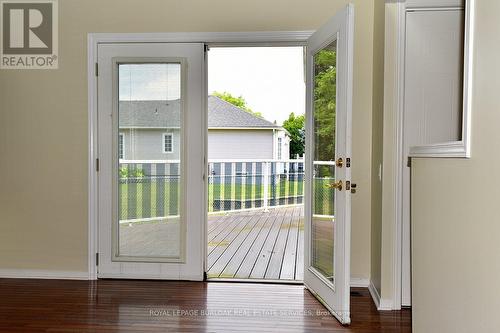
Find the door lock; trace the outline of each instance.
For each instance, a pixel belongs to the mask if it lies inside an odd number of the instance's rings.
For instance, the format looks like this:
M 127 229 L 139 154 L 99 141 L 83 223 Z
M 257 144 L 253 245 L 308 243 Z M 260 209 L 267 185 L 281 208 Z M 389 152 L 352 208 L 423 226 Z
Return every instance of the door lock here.
M 335 164 L 337 166 L 335 167 L 342 168 L 343 164 L 343 160 L 342 158 L 338 158 Z

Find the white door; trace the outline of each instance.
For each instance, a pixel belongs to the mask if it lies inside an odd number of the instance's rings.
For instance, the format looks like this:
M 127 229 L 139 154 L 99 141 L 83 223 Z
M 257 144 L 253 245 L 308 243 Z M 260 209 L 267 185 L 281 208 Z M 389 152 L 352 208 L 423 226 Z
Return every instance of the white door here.
M 203 187 L 204 157 L 204 126 L 206 98 L 204 79 L 204 45 L 200 43 L 139 43 L 135 44 L 99 44 L 98 49 L 98 143 L 99 169 L 98 176 L 99 198 L 99 233 L 98 278 L 135 278 L 203 280 L 204 236 L 204 213 L 205 201 Z
M 305 245 L 305 259 L 304 282 L 307 288 L 322 302 L 341 323 L 350 324 L 349 298 L 350 294 L 350 248 L 351 190 L 355 191 L 351 182 L 351 128 L 352 94 L 353 40 L 354 8 L 349 5 L 340 12 L 310 37 L 307 46 L 307 54 L 306 117 L 307 121 L 306 148 Z

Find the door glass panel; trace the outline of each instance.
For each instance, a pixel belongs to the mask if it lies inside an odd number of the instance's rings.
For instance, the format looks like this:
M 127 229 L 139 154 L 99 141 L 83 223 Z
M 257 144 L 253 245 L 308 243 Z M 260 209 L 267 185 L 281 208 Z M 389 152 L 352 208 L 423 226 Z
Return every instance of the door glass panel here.
M 329 45 L 315 54 L 314 59 L 313 124 L 314 145 L 313 150 L 313 178 L 311 246 L 311 266 L 320 274 L 329 281 L 333 283 L 334 279 L 334 243 L 335 189 L 328 186 L 335 182 L 335 149 L 336 115 L 336 41 Z
M 134 260 L 149 259 L 166 262 L 181 258 L 182 238 L 181 200 L 182 124 L 181 63 L 123 63 L 118 65 L 118 129 L 115 148 L 118 171 L 116 175 L 118 186 L 117 210 L 118 216 L 115 230 L 114 259 Z

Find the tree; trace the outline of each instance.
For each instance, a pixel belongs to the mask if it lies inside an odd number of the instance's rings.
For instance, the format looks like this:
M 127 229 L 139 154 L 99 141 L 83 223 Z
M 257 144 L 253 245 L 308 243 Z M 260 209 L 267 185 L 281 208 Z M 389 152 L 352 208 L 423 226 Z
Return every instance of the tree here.
M 217 97 L 244 110 L 249 113 L 262 118 L 262 114 L 259 112 L 255 112 L 251 110 L 248 106 L 246 101 L 242 96 L 236 97 L 231 94 L 232 93 L 226 92 L 214 92 L 211 94 Z
M 304 115 L 300 115 L 296 116 L 293 112 L 289 115 L 288 119 L 283 122 L 283 127 L 287 130 L 290 135 L 290 158 L 294 158 L 297 154 L 301 157 L 304 153 L 305 143 L 305 132 L 304 123 L 305 119 Z
M 315 55 L 314 68 L 315 75 L 314 80 L 314 149 L 314 160 L 331 161 L 335 159 L 335 136 L 336 114 L 336 52 L 325 49 Z

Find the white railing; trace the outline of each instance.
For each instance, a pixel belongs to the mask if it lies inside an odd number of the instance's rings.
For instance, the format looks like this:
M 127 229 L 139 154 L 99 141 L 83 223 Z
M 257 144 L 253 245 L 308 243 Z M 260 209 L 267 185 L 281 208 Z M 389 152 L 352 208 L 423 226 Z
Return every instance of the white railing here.
M 271 207 L 302 204 L 303 200 L 304 182 L 304 160 L 227 159 L 221 160 L 212 159 L 207 162 L 208 198 L 208 209 L 209 213 L 255 209 L 267 209 Z M 178 214 L 180 169 L 179 160 L 120 160 L 120 187 L 119 192 L 120 220 L 154 219 Z M 332 178 L 335 162 L 326 161 L 314 163 L 315 201 L 319 204 L 315 211 L 320 214 L 330 215 L 333 210 L 333 192 L 325 186 Z

